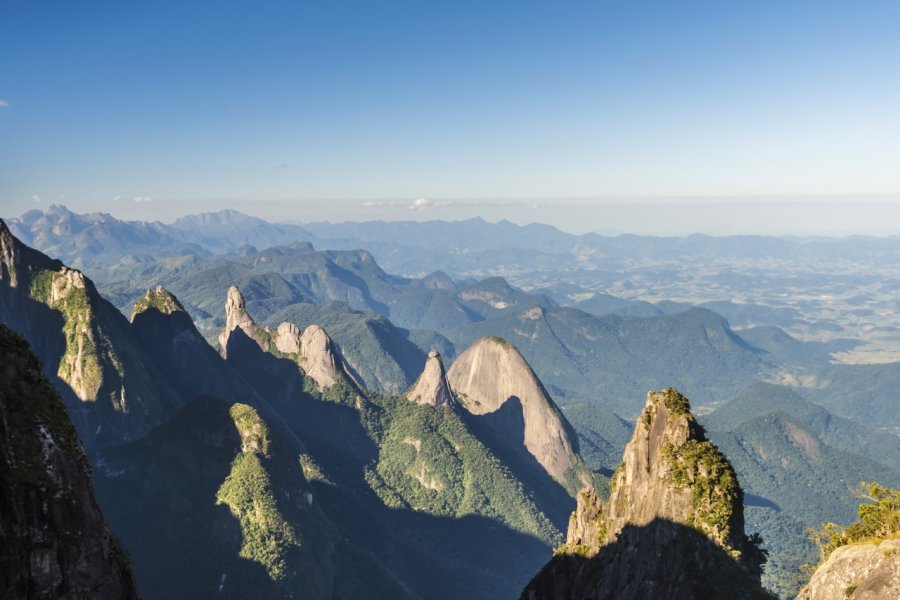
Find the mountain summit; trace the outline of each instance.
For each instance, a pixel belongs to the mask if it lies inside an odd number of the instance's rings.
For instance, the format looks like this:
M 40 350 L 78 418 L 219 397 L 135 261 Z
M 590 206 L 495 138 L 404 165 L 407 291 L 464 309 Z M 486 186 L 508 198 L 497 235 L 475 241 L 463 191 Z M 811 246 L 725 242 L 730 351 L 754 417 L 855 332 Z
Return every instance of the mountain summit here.
M 531 368 L 516 348 L 501 338 L 485 337 L 476 341 L 455 360 L 448 373 L 449 386 L 456 393 L 465 409 L 475 415 L 486 415 L 509 409 L 508 403 L 516 403 L 524 425 L 524 445 L 530 455 L 558 482 L 565 485 L 567 472 L 577 464 L 576 449 L 568 425 Z M 510 443 L 520 444 L 521 434 L 516 433 L 518 440 L 509 439 Z
M 452 405 L 454 400 L 440 354 L 433 350 L 429 355 L 422 373 L 415 383 L 406 395 L 410 401 L 420 404 L 427 404 L 435 407 Z
M 760 583 L 761 566 L 765 559 L 756 539 L 750 539 L 744 534 L 743 494 L 731 465 L 720 451 L 706 439 L 702 427 L 695 421 L 686 398 L 672 388 L 648 395 L 647 402 L 624 453 L 623 462 L 611 479 L 611 494 L 605 506 L 591 489 L 579 493 L 577 510 L 570 519 L 567 542 L 523 592 L 523 597 L 532 600 L 547 598 L 755 598 L 768 598 Z
M 251 339 L 263 350 L 295 361 L 302 368 L 303 372 L 315 382 L 320 390 L 328 388 L 343 380 L 356 386 L 355 381 L 346 368 L 334 343 L 323 328 L 317 325 L 309 325 L 302 333 L 296 325 L 284 322 L 274 329 L 258 325 L 246 310 L 245 300 L 239 288 L 235 285 L 231 285 L 228 290 L 225 306 L 226 326 L 218 336 L 220 353 L 223 357 L 227 357 L 230 340 L 235 331 L 240 330 L 246 337 Z

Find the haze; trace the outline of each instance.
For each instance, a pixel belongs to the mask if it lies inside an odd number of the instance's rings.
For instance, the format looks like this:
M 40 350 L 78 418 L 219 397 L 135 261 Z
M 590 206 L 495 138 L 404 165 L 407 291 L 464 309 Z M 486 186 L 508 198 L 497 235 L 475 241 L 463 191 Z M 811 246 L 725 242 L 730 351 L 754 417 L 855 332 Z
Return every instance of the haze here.
M 0 211 L 5 217 L 58 202 L 80 212 L 107 211 L 124 218 L 170 218 L 211 209 L 236 208 L 268 218 L 314 220 L 484 217 L 548 222 L 570 231 L 844 234 L 895 234 L 900 194 L 900 76 L 900 41 L 896 36 L 900 7 L 894 2 L 624 3 L 384 3 L 328 3 L 125 5 L 118 3 L 62 4 L 49 11 L 33 3 L 4 3 L 0 13 Z M 428 199 L 417 211 L 407 208 L 418 199 Z

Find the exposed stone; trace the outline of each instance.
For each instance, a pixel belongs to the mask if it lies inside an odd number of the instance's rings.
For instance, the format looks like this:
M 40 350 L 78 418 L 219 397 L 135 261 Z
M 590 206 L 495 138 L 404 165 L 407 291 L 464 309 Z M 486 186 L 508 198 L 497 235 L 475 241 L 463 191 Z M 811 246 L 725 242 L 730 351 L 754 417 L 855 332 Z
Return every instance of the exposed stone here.
M 143 296 L 136 301 L 131 317 L 132 323 L 136 316 L 142 312 L 151 308 L 155 309 L 162 313 L 168 315 L 177 312 L 184 312 L 184 309 L 176 297 L 162 287 L 162 285 L 159 285 L 153 290 L 148 289 L 144 296 Z
M 268 350 L 266 341 L 260 334 L 261 328 L 257 326 L 251 316 L 247 313 L 245 300 L 239 288 L 235 285 L 231 285 L 228 290 L 225 304 L 226 324 L 218 338 L 220 353 L 226 358 L 228 341 L 232 332 L 239 327 L 244 333 L 259 344 L 264 350 Z
M 448 380 L 451 388 L 465 409 L 474 414 L 481 415 L 495 412 L 511 399 L 517 399 L 521 404 L 524 421 L 524 444 L 527 450 L 547 472 L 557 481 L 564 484 L 566 472 L 576 464 L 577 460 L 563 417 L 524 358 L 511 344 L 498 338 L 486 337 L 478 340 L 455 360 L 448 373 Z
M 425 404 L 437 407 L 442 406 L 448 406 L 454 403 L 453 397 L 440 354 L 433 351 L 430 352 L 422 373 L 407 394 L 407 398 L 411 401 L 420 404 Z
M 300 339 L 300 355 L 299 364 L 306 374 L 316 382 L 320 389 L 328 388 L 335 384 L 340 378 L 343 368 L 332 341 L 324 329 L 317 325 L 310 325 L 303 332 Z
M 579 493 L 576 511 L 570 519 L 566 543 L 523 592 L 523 599 L 568 598 L 765 598 L 769 597 L 760 584 L 762 552 L 744 533 L 743 496 L 732 468 L 720 451 L 705 439 L 704 433 L 690 412 L 687 399 L 671 388 L 648 395 L 647 404 L 624 451 L 623 462 L 611 479 L 611 495 L 605 506 L 590 488 Z
M 827 600 L 848 598 L 854 600 L 878 600 L 892 598 L 900 598 L 900 539 L 889 539 L 876 543 L 861 543 L 844 546 L 834 550 L 825 562 L 817 568 L 808 585 L 803 588 L 798 596 L 798 600 Z
M 300 330 L 296 325 L 286 322 L 282 322 L 273 334 L 273 341 L 277 350 L 286 354 L 298 354 L 301 350 L 301 334 Z

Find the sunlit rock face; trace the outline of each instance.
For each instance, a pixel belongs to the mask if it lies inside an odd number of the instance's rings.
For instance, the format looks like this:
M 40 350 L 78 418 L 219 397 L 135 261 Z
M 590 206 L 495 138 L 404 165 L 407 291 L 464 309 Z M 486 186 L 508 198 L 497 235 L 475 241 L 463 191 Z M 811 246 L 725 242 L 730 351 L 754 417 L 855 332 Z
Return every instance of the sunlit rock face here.
M 429 355 L 422 373 L 406 395 L 410 401 L 420 404 L 425 404 L 437 407 L 442 406 L 449 406 L 454 403 L 453 397 L 441 357 L 439 353 L 432 351 Z
M 483 415 L 496 412 L 507 402 L 514 399 L 520 403 L 524 422 L 524 444 L 528 451 L 547 472 L 558 482 L 564 482 L 566 472 L 574 466 L 577 461 L 570 436 L 559 411 L 522 355 L 509 343 L 498 338 L 486 337 L 475 342 L 455 360 L 448 373 L 450 386 L 464 408 L 475 415 Z
M 524 590 L 522 597 L 529 600 L 575 598 L 611 598 L 624 599 L 655 598 L 769 598 L 760 584 L 761 565 L 765 560 L 756 543 L 744 534 L 743 495 L 732 467 L 722 453 L 706 439 L 702 428 L 692 416 L 687 399 L 672 388 L 648 395 L 646 405 L 623 455 L 623 462 L 612 478 L 610 498 L 604 504 L 591 488 L 578 494 L 576 511 L 570 518 L 566 544 Z

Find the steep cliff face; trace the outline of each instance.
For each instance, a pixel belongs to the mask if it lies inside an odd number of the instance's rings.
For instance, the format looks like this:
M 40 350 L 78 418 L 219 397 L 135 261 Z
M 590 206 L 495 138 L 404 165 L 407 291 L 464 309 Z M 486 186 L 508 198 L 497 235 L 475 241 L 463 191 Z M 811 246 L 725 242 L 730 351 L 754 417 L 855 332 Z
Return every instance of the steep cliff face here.
M 429 355 L 422 373 L 406 395 L 409 400 L 418 404 L 425 404 L 436 407 L 443 406 L 449 406 L 455 403 L 449 384 L 442 360 L 439 353 L 432 351 Z
M 258 326 L 246 310 L 245 300 L 239 288 L 232 284 L 228 290 L 225 305 L 226 325 L 219 335 L 219 349 L 223 357 L 227 357 L 228 340 L 232 333 L 239 328 L 249 337 L 255 341 L 262 347 L 267 350 L 270 337 L 266 335 L 265 328 Z
M 316 382 L 320 390 L 330 387 L 339 381 L 344 374 L 343 366 L 333 342 L 324 329 L 316 325 L 310 325 L 303 332 L 300 339 L 300 352 L 299 363 L 307 375 Z
M 41 365 L 20 336 L 0 324 L 0 523 L 0 598 L 137 598 L 128 557 L 111 536 L 94 498 L 89 467 L 74 428 L 57 393 L 41 373 Z
M 227 357 L 229 340 L 234 332 L 239 329 L 248 337 L 257 343 L 262 350 L 274 353 L 296 361 L 306 375 L 316 382 L 319 390 L 324 390 L 342 381 L 356 385 L 346 368 L 333 342 L 324 329 L 316 325 L 310 325 L 301 333 L 298 327 L 290 323 L 282 323 L 275 329 L 258 325 L 247 312 L 244 298 L 237 286 L 232 285 L 229 289 L 225 304 L 226 326 L 219 335 L 220 355 Z
M 162 380 L 153 363 L 134 339 L 127 320 L 110 304 L 101 297 L 92 282 L 82 274 L 20 243 L 0 220 L 0 320 L 24 336 L 43 363 L 45 372 L 61 393 L 82 440 L 89 451 L 101 443 L 117 443 L 140 436 L 172 414 L 182 405 L 181 398 Z
M 607 531 L 604 542 L 611 542 L 627 522 L 642 526 L 656 517 L 696 527 L 722 548 L 740 558 L 745 545 L 743 514 L 743 495 L 732 467 L 722 453 L 706 439 L 703 431 L 690 412 L 688 400 L 672 388 L 656 393 L 650 393 L 643 412 L 636 425 L 634 435 L 625 450 L 622 465 L 611 481 L 611 493 L 605 514 Z
M 759 583 L 763 558 L 756 541 L 748 539 L 743 530 L 743 495 L 732 467 L 718 449 L 706 440 L 703 431 L 690 412 L 687 399 L 671 388 L 650 395 L 623 457 L 623 462 L 612 478 L 610 500 L 604 505 L 591 489 L 579 493 L 577 509 L 570 521 L 566 544 L 524 591 L 523 598 L 738 598 L 767 598 Z
M 450 386 L 464 408 L 476 416 L 497 413 L 507 402 L 514 401 L 520 405 L 524 429 L 524 447 L 554 480 L 565 485 L 567 472 L 578 463 L 570 431 L 561 414 L 526 361 L 511 344 L 498 338 L 486 337 L 475 342 L 455 360 L 448 373 Z M 508 440 L 512 443 L 522 444 L 520 440 Z
M 900 598 L 900 539 L 891 539 L 875 543 L 860 543 L 841 547 L 834 551 L 824 563 L 817 568 L 809 583 L 798 595 L 797 600 L 828 600 L 838 598 L 849 598 L 855 600 L 877 600 L 891 598 Z

